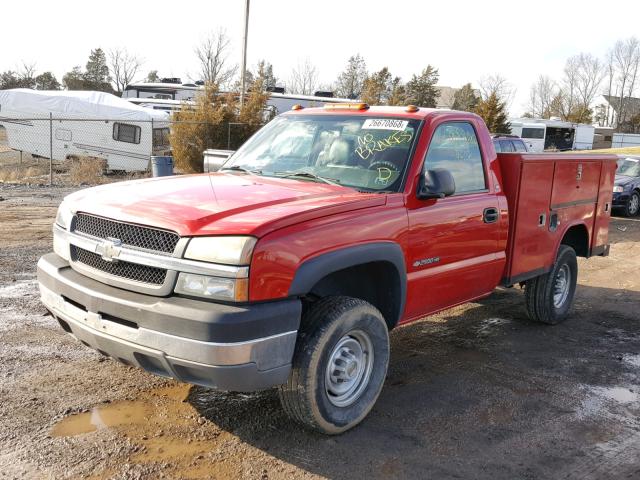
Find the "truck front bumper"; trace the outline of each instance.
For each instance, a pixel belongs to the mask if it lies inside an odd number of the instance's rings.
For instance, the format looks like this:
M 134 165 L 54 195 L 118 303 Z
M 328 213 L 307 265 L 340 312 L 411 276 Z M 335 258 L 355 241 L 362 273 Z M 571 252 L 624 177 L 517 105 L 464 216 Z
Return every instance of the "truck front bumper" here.
M 228 391 L 253 391 L 284 383 L 289 375 L 300 320 L 301 302 L 295 299 L 241 306 L 232 306 L 175 296 L 157 297 L 124 290 L 101 283 L 80 274 L 71 268 L 64 259 L 53 253 L 42 257 L 38 263 L 38 279 L 42 302 L 65 330 L 85 345 L 129 365 L 134 365 L 154 374 L 170 377 L 186 382 Z

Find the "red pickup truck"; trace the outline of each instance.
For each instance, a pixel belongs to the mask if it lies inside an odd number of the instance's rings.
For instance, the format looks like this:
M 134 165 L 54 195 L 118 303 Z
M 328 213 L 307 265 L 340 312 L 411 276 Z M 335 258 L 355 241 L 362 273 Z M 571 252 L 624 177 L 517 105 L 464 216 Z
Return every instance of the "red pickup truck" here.
M 41 257 L 37 268 L 42 301 L 64 330 L 101 353 L 156 374 L 223 390 L 250 391 L 278 386 L 283 407 L 292 418 L 318 431 L 334 435 L 355 426 L 368 414 L 382 389 L 389 360 L 389 330 L 427 315 L 489 295 L 498 286 L 523 285 L 526 309 L 531 319 L 552 325 L 568 317 L 578 274 L 576 256 L 606 255 L 616 156 L 496 153 L 484 122 L 475 114 L 411 107 L 370 107 L 365 104 L 337 104 L 318 109 L 297 108 L 274 119 L 241 147 L 217 173 L 151 179 L 95 187 L 70 194 L 61 204 L 53 227 L 55 252 Z

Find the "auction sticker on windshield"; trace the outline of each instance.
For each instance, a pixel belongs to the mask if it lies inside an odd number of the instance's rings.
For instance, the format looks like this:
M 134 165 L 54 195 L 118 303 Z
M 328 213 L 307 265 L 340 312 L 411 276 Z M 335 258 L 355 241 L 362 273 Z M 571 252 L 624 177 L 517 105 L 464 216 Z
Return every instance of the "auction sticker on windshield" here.
M 366 119 L 362 126 L 362 129 L 394 130 L 401 131 L 405 129 L 408 124 L 408 120 L 388 119 Z

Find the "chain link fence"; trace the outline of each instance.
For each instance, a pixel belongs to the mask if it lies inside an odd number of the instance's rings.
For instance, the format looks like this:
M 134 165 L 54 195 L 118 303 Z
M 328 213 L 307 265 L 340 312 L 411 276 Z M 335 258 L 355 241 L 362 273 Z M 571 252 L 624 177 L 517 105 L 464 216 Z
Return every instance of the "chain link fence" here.
M 205 142 L 194 138 L 192 144 L 189 138 L 180 140 L 183 145 L 187 142 L 197 160 L 191 162 L 192 168 L 202 169 L 201 158 L 205 148 L 236 150 L 253 132 L 256 128 L 240 123 L 209 124 L 205 122 L 181 122 L 170 120 L 122 120 L 75 118 L 58 118 L 51 115 L 45 118 L 14 118 L 0 117 L 0 183 L 15 183 L 77 185 L 92 185 L 130 179 L 144 178 L 152 175 L 152 156 L 172 156 L 172 134 L 181 127 L 205 127 L 213 144 L 200 146 Z M 174 174 L 185 173 L 176 168 Z

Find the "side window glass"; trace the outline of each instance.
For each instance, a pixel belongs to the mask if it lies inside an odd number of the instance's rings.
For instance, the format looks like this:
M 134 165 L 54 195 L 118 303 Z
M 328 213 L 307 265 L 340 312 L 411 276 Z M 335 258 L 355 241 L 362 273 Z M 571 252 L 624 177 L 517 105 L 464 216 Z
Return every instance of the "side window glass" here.
M 515 147 L 515 151 L 518 152 L 526 152 L 527 150 L 525 145 L 523 141 L 521 140 L 514 140 L 513 143 Z
M 509 140 L 500 140 L 501 150 L 503 152 L 515 152 L 512 142 Z
M 501 149 L 499 141 L 494 140 L 493 142 L 496 153 L 501 153 Z
M 474 128 L 468 122 L 448 122 L 438 126 L 432 138 L 425 160 L 425 169 L 434 169 L 439 168 L 448 170 L 453 176 L 455 183 L 455 194 L 485 190 L 486 186 L 483 163 L 478 142 Z

